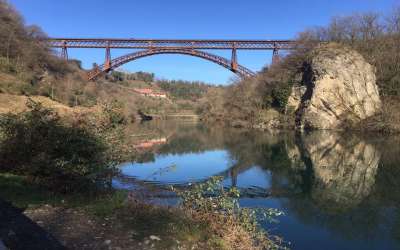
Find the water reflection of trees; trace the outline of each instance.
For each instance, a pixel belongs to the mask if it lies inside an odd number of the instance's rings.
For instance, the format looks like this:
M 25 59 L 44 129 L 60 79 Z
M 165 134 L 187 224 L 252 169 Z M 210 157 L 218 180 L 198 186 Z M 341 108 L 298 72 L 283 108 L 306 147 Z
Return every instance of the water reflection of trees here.
M 329 204 L 328 208 L 333 208 L 337 205 L 342 208 L 356 205 L 369 195 L 374 186 L 380 158 L 380 153 L 375 145 L 356 136 L 343 135 L 333 132 L 323 131 L 300 135 L 292 133 L 281 133 L 277 134 L 253 131 L 196 125 L 186 126 L 178 123 L 169 127 L 168 143 L 159 146 L 156 150 L 144 153 L 141 162 L 154 160 L 154 153 L 161 154 L 182 154 L 203 152 L 209 150 L 223 149 L 227 150 L 232 163 L 227 176 L 235 176 L 257 165 L 271 173 L 271 191 L 286 193 L 309 193 L 316 202 L 322 206 Z
M 176 127 L 168 139 L 168 143 L 160 146 L 154 152 L 145 152 L 141 158 L 141 162 L 154 160 L 154 153 L 161 154 L 178 154 L 195 153 L 218 149 L 225 149 L 229 154 L 232 164 L 224 175 L 233 179 L 233 183 L 239 174 L 253 167 L 258 166 L 270 172 L 271 180 L 269 191 L 274 195 L 291 195 L 299 193 L 308 193 L 322 207 L 329 203 L 326 209 L 341 209 L 353 206 L 360 202 L 370 193 L 374 183 L 380 157 L 380 153 L 371 143 L 367 143 L 355 136 L 344 136 L 331 132 L 316 132 L 305 135 L 296 135 L 292 133 L 284 133 L 272 134 L 272 133 L 213 127 L 213 128 L 197 125 L 197 127 L 189 126 Z
M 373 188 L 380 158 L 380 153 L 374 145 L 366 142 L 355 136 L 341 135 L 337 133 L 324 131 L 300 135 L 287 133 L 275 134 L 252 132 L 247 132 L 234 136 L 223 145 L 227 149 L 235 163 L 230 170 L 239 173 L 257 165 L 271 173 L 271 182 L 269 188 L 272 194 L 281 195 L 307 194 L 322 208 L 327 210 L 344 209 L 355 206 L 368 196 Z
M 191 127 L 181 127 L 175 128 L 168 139 L 168 143 L 157 148 L 157 154 L 179 154 L 203 152 L 208 150 L 223 149 L 227 150 L 231 159 L 232 165 L 224 175 L 234 178 L 252 167 L 257 166 L 270 173 L 269 192 L 272 196 L 285 197 L 284 206 L 300 220 L 307 224 L 317 225 L 351 238 L 361 237 L 365 239 L 376 235 L 377 231 L 384 233 L 390 233 L 398 237 L 400 229 L 400 180 L 400 159 L 399 144 L 395 138 L 387 139 L 362 138 L 355 135 L 346 135 L 333 132 L 322 131 L 299 135 L 292 133 L 279 133 L 275 134 L 215 127 L 210 128 L 199 125 L 195 128 Z M 385 226 L 383 231 L 382 222 Z
M 288 155 L 290 155 L 290 148 L 297 147 L 302 163 L 312 170 L 308 178 L 311 182 L 309 191 L 300 193 L 285 200 L 284 206 L 298 219 L 307 224 L 317 225 L 339 234 L 344 238 L 355 239 L 371 239 L 391 234 L 396 238 L 400 229 L 400 206 L 399 184 L 400 170 L 398 166 L 400 159 L 398 142 L 394 139 L 381 138 L 377 140 L 348 134 L 340 134 L 333 132 L 321 131 L 297 136 L 297 143 L 288 147 Z M 298 157 L 294 157 L 293 162 L 298 162 Z M 297 175 L 296 171 L 289 174 Z M 289 168 L 293 169 L 293 165 Z
M 198 124 L 195 129 L 188 127 L 183 126 L 179 128 L 179 131 L 169 138 L 168 143 L 159 148 L 157 152 L 159 154 L 178 154 L 176 155 L 191 153 L 198 153 L 203 152 L 209 150 L 219 149 L 223 146 L 222 139 L 222 135 L 215 130 L 216 129 L 211 129 Z
M 340 135 L 333 132 L 319 131 L 303 136 L 303 142 L 302 146 L 306 156 L 305 157 L 309 158 L 314 172 L 314 180 L 312 194 L 313 199 L 322 206 L 327 206 L 327 209 L 334 209 L 338 207 L 342 209 L 355 206 L 370 194 L 375 182 L 375 178 L 380 158 L 380 153 L 375 146 L 353 135 Z

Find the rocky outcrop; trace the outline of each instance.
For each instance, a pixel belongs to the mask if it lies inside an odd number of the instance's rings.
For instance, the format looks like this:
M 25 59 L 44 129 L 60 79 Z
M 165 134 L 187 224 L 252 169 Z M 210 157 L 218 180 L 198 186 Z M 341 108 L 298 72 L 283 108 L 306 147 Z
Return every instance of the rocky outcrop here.
M 302 101 L 302 97 L 305 93 L 307 89 L 307 87 L 303 85 L 297 84 L 291 87 L 291 94 L 288 99 L 286 107 L 286 113 L 291 114 L 298 111 L 300 107 L 300 105 Z
M 302 80 L 300 84 L 293 86 L 292 93 L 288 101 L 287 109 L 295 110 L 297 127 L 309 129 L 340 129 L 344 122 L 357 122 L 373 115 L 381 108 L 381 103 L 378 88 L 376 84 L 375 69 L 357 52 L 340 46 L 335 44 L 329 44 L 316 49 L 312 53 L 311 61 L 305 64 L 305 69 L 302 76 Z

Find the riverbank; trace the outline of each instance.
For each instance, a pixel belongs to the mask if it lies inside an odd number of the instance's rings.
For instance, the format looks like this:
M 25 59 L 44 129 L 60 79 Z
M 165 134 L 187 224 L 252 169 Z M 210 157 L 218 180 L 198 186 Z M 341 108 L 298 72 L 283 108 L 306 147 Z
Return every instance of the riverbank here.
M 127 162 L 120 167 L 123 177 L 115 179 L 115 186 L 129 190 L 135 187 L 133 180 L 139 180 L 148 185 L 167 188 L 172 184 L 185 185 L 216 175 L 224 175 L 226 186 L 236 185 L 242 192 L 241 205 L 249 207 L 273 207 L 285 212 L 285 216 L 278 217 L 279 224 L 269 223 L 262 224 L 264 229 L 275 235 L 282 236 L 292 249 L 396 249 L 399 245 L 396 237 L 399 225 L 391 222 L 398 220 L 400 213 L 398 185 L 399 167 L 399 138 L 379 134 L 353 133 L 341 133 L 337 131 L 313 131 L 299 135 L 293 131 L 276 131 L 272 133 L 255 130 L 185 124 L 180 124 L 175 133 L 170 136 L 165 144 L 156 146 L 153 152 L 134 162 Z M 166 195 L 153 198 L 166 203 L 171 200 L 171 196 Z M 153 130 L 158 131 L 163 128 L 154 122 Z
M 292 242 L 293 248 L 306 249 L 312 246 L 328 249 L 340 249 L 346 246 L 365 249 L 367 245 L 355 238 L 362 238 L 370 232 L 364 223 L 371 223 L 371 232 L 379 232 L 379 239 L 373 239 L 376 245 L 395 246 L 391 237 L 387 244 L 387 234 L 373 223 L 388 203 L 398 207 L 398 197 L 395 192 L 398 161 L 398 142 L 376 143 L 374 138 L 360 138 L 331 131 L 316 131 L 310 134 L 294 135 L 286 133 L 274 134 L 253 130 L 205 127 L 200 124 L 184 123 L 163 124 L 155 120 L 128 132 L 127 139 L 137 139 L 138 135 L 151 138 L 163 138 L 162 143 L 156 143 L 134 162 L 128 161 L 119 168 L 126 178 L 114 178 L 114 187 L 129 190 L 134 190 L 130 184 L 134 185 L 140 180 L 155 188 L 162 184 L 166 187 L 174 183 L 181 184 L 194 183 L 193 177 L 202 178 L 218 175 L 225 176 L 226 184 L 248 189 L 248 193 L 242 193 L 245 207 L 274 207 L 286 212 L 278 225 L 263 224 L 263 228 Z M 151 249 L 151 243 L 155 244 L 154 249 L 169 249 L 158 244 L 171 244 L 170 249 L 178 248 L 176 239 L 189 250 L 193 243 L 200 249 L 219 249 L 224 248 L 200 244 L 214 239 L 217 243 L 223 242 L 219 229 L 215 231 L 208 217 L 196 217 L 179 209 L 149 205 L 142 201 L 140 193 L 133 193 L 133 199 L 128 199 L 128 192 L 122 191 L 94 194 L 82 193 L 78 195 L 55 193 L 28 183 L 19 185 L 21 177 L 9 178 L 10 187 L 0 186 L 0 197 L 12 201 L 14 205 L 25 209 L 26 215 L 61 241 L 71 244 L 79 242 L 82 249 L 84 244 L 98 244 L 99 248 L 114 249 L 127 240 L 138 249 Z M 239 229 L 224 221 L 211 217 L 215 223 L 232 232 L 232 228 Z M 315 233 L 323 235 L 321 242 L 315 242 L 307 230 L 311 227 Z M 354 238 L 348 239 L 344 234 L 355 227 Z M 314 221 L 315 215 L 324 218 L 325 224 Z M 139 236 L 126 236 L 131 230 L 139 232 Z M 398 228 L 384 224 L 394 232 Z M 340 228 L 335 227 L 335 221 L 340 221 Z M 371 218 L 364 213 L 369 212 L 373 209 Z M 398 218 L 395 211 L 390 220 Z M 198 238 L 199 231 L 206 236 Z M 163 228 L 161 233 L 153 230 Z M 199 228 L 192 225 L 207 225 Z M 51 221 L 55 221 L 61 225 L 54 225 Z M 167 217 L 168 221 L 159 221 Z M 378 221 L 384 223 L 381 217 Z
M 194 191 L 176 192 L 184 201 L 186 197 L 197 197 L 174 207 L 163 206 L 152 204 L 137 191 L 120 191 L 113 188 L 113 178 L 118 172 L 117 164 L 139 156 L 134 154 L 135 146 L 127 143 L 123 131 L 125 126 L 112 109 L 105 107 L 99 120 L 92 114 L 74 119 L 65 119 L 54 109 L 45 107 L 40 103 L 27 99 L 27 109 L 15 114 L 8 113 L 1 117 L 0 144 L 1 165 L 0 192 L 1 198 L 24 210 L 24 215 L 52 235 L 64 246 L 71 249 L 263 249 L 277 246 L 274 239 L 270 238 L 259 226 L 257 220 L 249 209 L 242 210 L 235 201 L 239 197 L 237 192 L 226 192 L 220 181 L 215 180 L 190 187 Z M 65 112 L 75 117 L 73 109 Z
M 0 179 L 0 197 L 10 202 L 16 207 L 23 210 L 23 214 L 43 229 L 52 235 L 64 246 L 68 249 L 262 249 L 255 245 L 250 234 L 236 222 L 225 216 L 221 217 L 210 214 L 186 210 L 180 207 L 172 207 L 149 204 L 134 192 L 116 191 L 88 194 L 75 194 L 63 195 L 50 192 L 46 189 L 29 183 L 24 177 L 5 174 L 1 174 Z M 11 239 L 7 239 L 9 244 Z
M 35 208 L 29 208 L 23 213 L 47 231 L 52 233 L 61 243 L 69 249 L 212 249 L 207 240 L 210 236 L 205 229 L 205 226 L 201 227 L 194 221 L 184 219 L 184 215 L 175 209 L 135 203 L 122 202 L 112 209 L 105 208 L 99 204 L 80 207 L 68 207 L 68 205 L 50 205 L 46 204 Z M 112 202 L 109 198 L 101 202 Z

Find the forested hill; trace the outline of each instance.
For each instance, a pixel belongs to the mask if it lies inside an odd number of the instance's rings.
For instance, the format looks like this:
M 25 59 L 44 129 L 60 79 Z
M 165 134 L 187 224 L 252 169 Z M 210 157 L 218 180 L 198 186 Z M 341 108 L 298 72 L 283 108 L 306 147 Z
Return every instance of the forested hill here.
M 19 100 L 18 96 L 44 96 L 54 101 L 71 107 L 76 106 L 83 106 L 90 107 L 106 103 L 117 102 L 127 117 L 133 117 L 138 110 L 146 113 L 157 114 L 171 114 L 180 112 L 181 110 L 194 111 L 199 109 L 198 102 L 212 86 L 198 82 L 157 80 L 154 73 L 114 71 L 110 74 L 102 76 L 94 82 L 88 81 L 86 77 L 86 71 L 81 68 L 81 63 L 76 60 L 65 61 L 57 56 L 57 52 L 48 47 L 43 40 L 47 36 L 38 26 L 27 26 L 20 14 L 6 1 L 0 0 L 0 95 L 3 94 L 3 99 L 7 97 L 7 103 L 11 102 L 14 95 L 15 100 Z M 122 87 L 151 89 L 156 92 L 166 92 L 168 99 L 149 98 Z
M 210 89 L 215 88 L 220 88 L 220 86 L 209 84 L 199 81 L 175 80 L 157 79 L 154 73 L 140 71 L 138 72 L 132 72 L 121 70 L 116 70 L 110 74 L 105 77 L 107 81 L 130 87 L 142 87 L 151 88 L 165 92 L 171 99 L 175 100 L 179 100 L 196 101 L 204 97 Z
M 170 80 L 157 80 L 156 83 L 161 89 L 167 92 L 172 96 L 177 99 L 196 100 L 202 98 L 207 92 L 211 88 L 216 86 L 209 85 L 202 82 L 196 81 Z

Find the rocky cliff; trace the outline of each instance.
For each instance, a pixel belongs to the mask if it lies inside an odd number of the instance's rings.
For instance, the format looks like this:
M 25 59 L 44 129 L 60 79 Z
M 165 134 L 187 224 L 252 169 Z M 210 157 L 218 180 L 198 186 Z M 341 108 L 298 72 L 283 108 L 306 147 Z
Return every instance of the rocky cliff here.
M 348 49 L 335 44 L 330 44 L 319 47 L 311 53 L 311 60 L 304 63 L 305 67 L 301 77 L 301 82 L 293 86 L 291 95 L 288 101 L 288 109 L 294 110 L 296 115 L 296 127 L 303 129 L 340 129 L 345 122 L 355 123 L 373 115 L 381 109 L 381 103 L 378 88 L 376 84 L 375 70 L 360 54 L 353 50 Z

